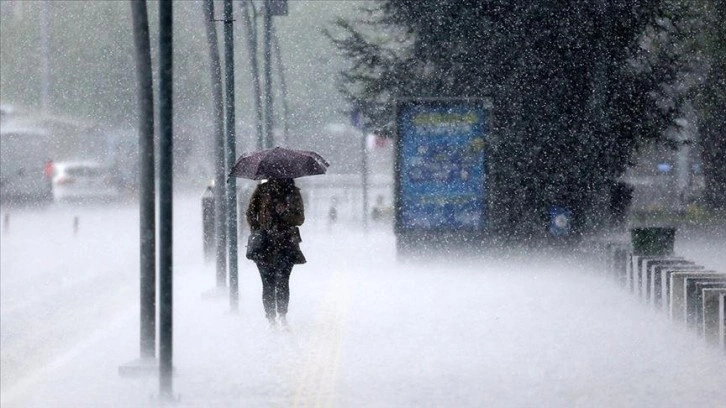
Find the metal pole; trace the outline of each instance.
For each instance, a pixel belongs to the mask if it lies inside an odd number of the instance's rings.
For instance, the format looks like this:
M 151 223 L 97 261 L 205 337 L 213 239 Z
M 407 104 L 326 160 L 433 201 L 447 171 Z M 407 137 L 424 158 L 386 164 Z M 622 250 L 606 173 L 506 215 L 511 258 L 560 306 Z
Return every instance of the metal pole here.
M 50 55 L 49 34 L 48 27 L 49 29 L 48 1 L 43 1 L 40 14 L 40 24 L 41 64 L 42 69 L 41 86 L 41 108 L 44 113 L 48 113 L 49 109 L 50 89 Z
M 265 105 L 265 144 L 266 148 L 272 148 L 274 143 L 273 136 L 273 109 L 271 65 L 271 45 L 272 17 L 271 13 L 270 0 L 264 0 L 264 10 L 263 23 L 264 27 L 263 52 L 264 67 Z
M 263 149 L 265 145 L 263 133 L 263 115 L 261 91 L 258 62 L 257 57 L 257 41 L 256 18 L 256 13 L 254 7 L 250 0 L 241 0 L 242 13 L 245 23 L 245 31 L 249 56 L 250 66 L 254 90 L 256 118 L 256 124 L 257 150 Z M 254 21 L 250 18 L 249 11 L 250 6 L 255 17 Z
M 227 263 L 226 220 L 225 185 L 226 179 L 226 171 L 224 150 L 225 146 L 224 129 L 224 109 L 221 68 L 217 35 L 217 31 L 214 22 L 215 16 L 213 0 L 206 0 L 204 6 L 206 29 L 209 47 L 211 68 L 211 78 L 214 118 L 214 165 L 215 173 L 214 198 L 216 261 L 216 283 L 218 288 L 226 287 Z
M 160 146 L 159 175 L 159 214 L 160 232 L 159 237 L 160 249 L 159 253 L 160 273 L 160 297 L 159 320 L 160 325 L 159 340 L 160 367 L 159 376 L 161 397 L 172 397 L 173 317 L 173 266 L 172 262 L 173 212 L 173 69 L 173 19 L 172 0 L 159 0 L 159 110 Z
M 284 68 L 281 55 L 281 50 L 278 37 L 274 26 L 272 26 L 272 38 L 274 45 L 275 54 L 280 84 L 280 88 L 282 96 L 283 120 L 283 137 L 286 145 L 289 145 L 288 134 L 289 136 L 289 114 L 287 94 L 287 89 Z
M 366 132 L 364 131 L 362 132 L 361 153 L 361 164 L 362 186 L 362 199 L 363 211 L 362 216 L 363 224 L 363 228 L 367 233 L 368 227 L 368 168 L 367 157 L 366 136 Z
M 141 358 L 155 358 L 156 350 L 156 231 L 155 208 L 156 204 L 154 158 L 154 116 L 152 66 L 150 51 L 149 29 L 146 0 L 131 0 L 134 39 L 136 51 L 137 97 L 139 112 L 139 171 L 140 243 L 140 340 Z
M 225 107 L 226 117 L 226 135 L 227 139 L 226 162 L 227 175 L 231 171 L 236 159 L 235 127 L 234 50 L 233 23 L 233 5 L 232 0 L 224 0 L 224 31 L 225 53 L 225 69 L 226 103 Z M 232 176 L 227 178 L 227 210 L 228 230 L 227 235 L 229 263 L 230 291 L 230 304 L 233 311 L 238 311 L 238 288 L 237 209 L 236 178 Z

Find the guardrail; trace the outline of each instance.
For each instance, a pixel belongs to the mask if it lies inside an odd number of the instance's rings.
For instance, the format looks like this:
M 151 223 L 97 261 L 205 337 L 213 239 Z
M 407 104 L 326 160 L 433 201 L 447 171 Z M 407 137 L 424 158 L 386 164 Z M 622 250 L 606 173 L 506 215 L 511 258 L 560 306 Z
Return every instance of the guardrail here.
M 726 353 L 726 272 L 707 269 L 694 261 L 673 254 L 674 228 L 641 228 L 631 231 L 631 239 L 619 237 L 588 242 L 588 250 L 594 253 L 598 262 L 604 263 L 606 273 L 627 291 L 637 297 L 645 304 L 659 311 L 673 322 L 684 325 L 696 332 L 709 344 L 713 345 Z

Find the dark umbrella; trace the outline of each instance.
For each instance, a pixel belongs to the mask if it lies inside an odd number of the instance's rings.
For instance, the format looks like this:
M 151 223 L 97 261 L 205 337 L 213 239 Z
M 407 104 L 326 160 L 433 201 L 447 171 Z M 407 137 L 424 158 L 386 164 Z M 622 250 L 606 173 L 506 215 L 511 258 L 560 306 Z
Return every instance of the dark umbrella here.
M 240 156 L 230 172 L 230 176 L 233 176 L 255 180 L 268 179 L 295 178 L 312 175 L 324 174 L 329 164 L 324 158 L 317 153 L 310 151 L 296 150 L 279 147 L 263 150 L 244 154 Z

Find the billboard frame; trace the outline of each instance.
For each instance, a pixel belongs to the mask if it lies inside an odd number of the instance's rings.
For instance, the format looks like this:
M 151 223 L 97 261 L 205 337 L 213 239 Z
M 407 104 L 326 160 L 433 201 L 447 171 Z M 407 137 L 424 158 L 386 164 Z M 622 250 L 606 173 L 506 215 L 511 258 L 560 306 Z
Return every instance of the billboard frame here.
M 413 243 L 434 243 L 444 241 L 453 241 L 479 243 L 488 235 L 491 224 L 489 217 L 491 213 L 491 191 L 489 180 L 491 173 L 491 152 L 488 146 L 492 143 L 493 118 L 491 101 L 486 98 L 469 98 L 465 97 L 435 98 L 405 98 L 397 99 L 394 104 L 394 120 L 395 142 L 394 165 L 394 230 L 400 248 Z M 469 108 L 483 112 L 483 117 L 476 125 L 481 127 L 480 133 L 484 140 L 484 144 L 482 156 L 482 199 L 479 226 L 461 226 L 451 227 L 439 225 L 428 227 L 417 227 L 406 224 L 403 214 L 404 208 L 404 202 L 402 181 L 405 161 L 404 153 L 406 132 L 403 114 L 414 108 L 430 109 L 433 113 L 450 107 L 456 109 Z M 464 133 L 456 136 L 465 136 Z

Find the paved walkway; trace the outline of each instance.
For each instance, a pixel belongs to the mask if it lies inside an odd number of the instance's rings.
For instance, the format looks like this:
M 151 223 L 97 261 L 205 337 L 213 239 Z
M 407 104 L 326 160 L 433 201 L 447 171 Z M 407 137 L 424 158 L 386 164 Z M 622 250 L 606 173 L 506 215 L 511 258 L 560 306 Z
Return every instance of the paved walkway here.
M 548 260 L 533 253 L 526 256 L 491 256 L 480 259 L 451 259 L 442 254 L 424 262 L 397 262 L 392 233 L 373 229 L 368 235 L 311 227 L 305 231 L 303 247 L 310 262 L 293 270 L 290 331 L 266 331 L 262 310 L 259 278 L 251 263 L 242 260 L 240 271 L 241 312 L 231 314 L 226 297 L 208 297 L 215 283 L 213 266 L 200 264 L 196 242 L 177 241 L 174 323 L 174 389 L 179 407 L 672 407 L 722 407 L 726 397 L 726 355 L 703 344 L 696 336 L 649 309 L 587 265 L 573 259 Z M 47 407 L 146 407 L 160 405 L 157 377 L 119 377 L 118 367 L 138 357 L 138 307 L 134 298 L 101 326 L 89 328 L 89 335 L 39 370 L 2 391 L 2 408 Z M 190 227 L 189 241 L 198 231 Z

